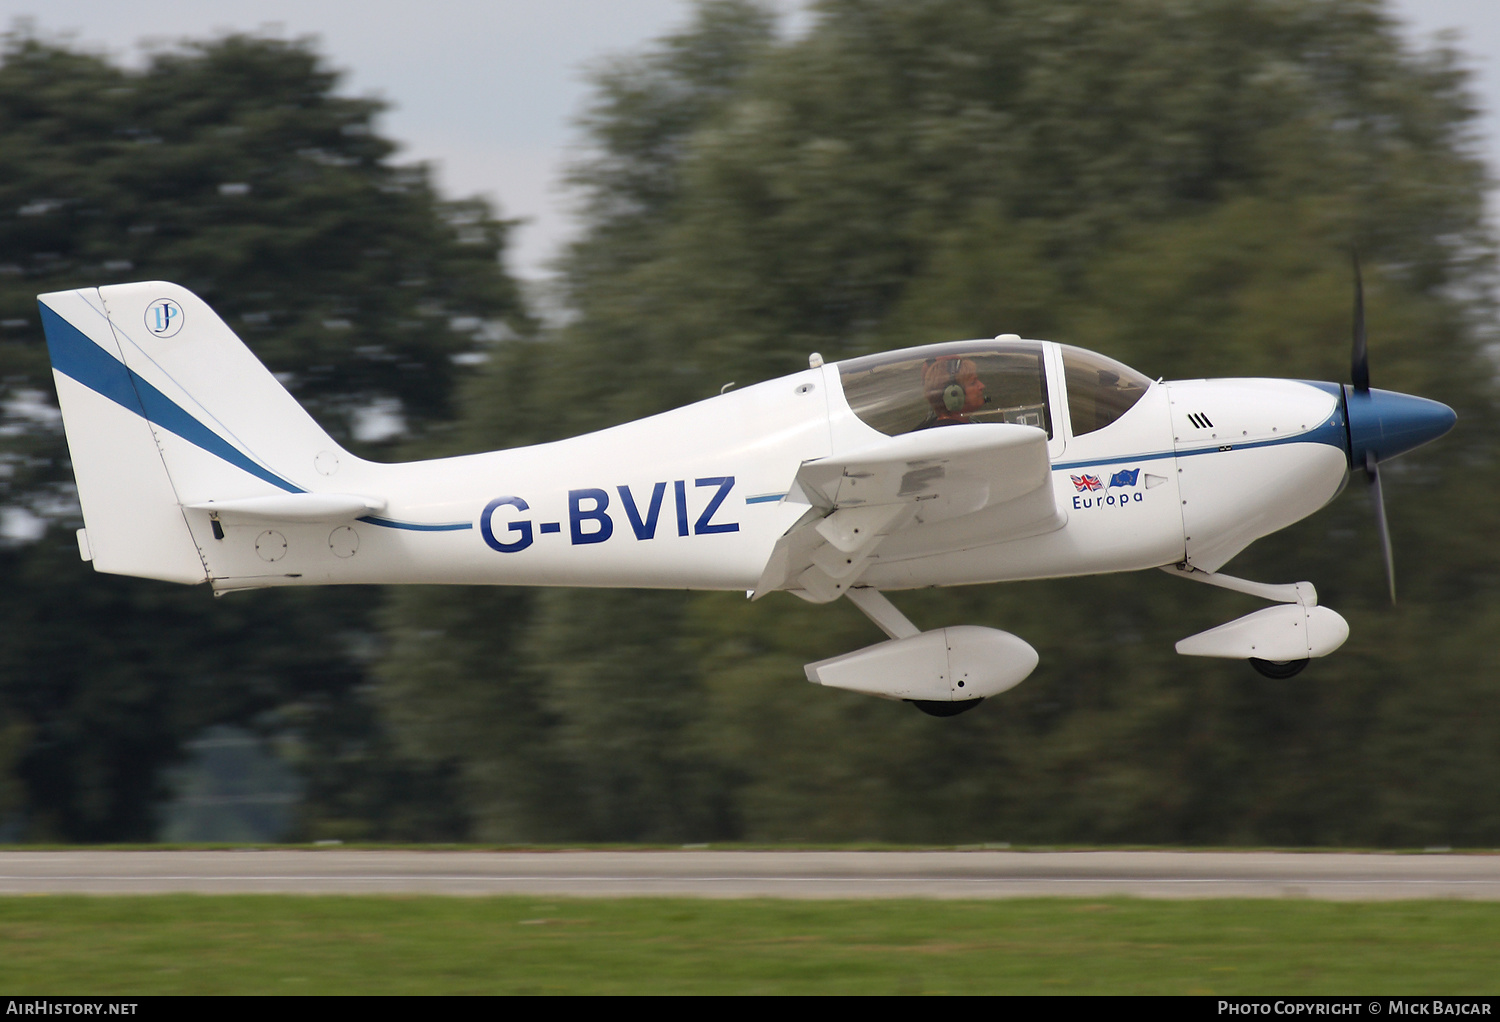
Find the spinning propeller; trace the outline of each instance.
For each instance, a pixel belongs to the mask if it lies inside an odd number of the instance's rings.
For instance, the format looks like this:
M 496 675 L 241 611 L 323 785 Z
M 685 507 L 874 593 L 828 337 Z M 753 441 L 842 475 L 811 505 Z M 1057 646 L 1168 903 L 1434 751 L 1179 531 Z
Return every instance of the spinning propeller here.
M 1378 467 L 1380 463 L 1441 436 L 1451 429 L 1457 417 L 1452 409 L 1438 402 L 1399 393 L 1370 389 L 1362 278 L 1357 251 L 1354 256 L 1355 290 L 1351 371 L 1352 384 L 1343 387 L 1350 469 L 1363 467 L 1366 474 L 1381 541 L 1385 569 L 1391 601 L 1395 604 L 1395 581 L 1392 548 Z

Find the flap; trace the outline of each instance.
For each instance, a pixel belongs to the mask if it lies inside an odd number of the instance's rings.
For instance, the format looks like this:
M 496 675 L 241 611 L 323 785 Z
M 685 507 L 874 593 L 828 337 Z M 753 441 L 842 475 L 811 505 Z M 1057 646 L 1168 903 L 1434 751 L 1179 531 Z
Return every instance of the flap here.
M 1045 432 L 1032 426 L 994 423 L 933 428 L 886 439 L 850 453 L 803 463 L 786 500 L 811 504 L 811 510 L 778 542 L 755 589 L 756 597 L 776 589 L 790 589 L 816 602 L 830 602 L 856 583 L 884 537 L 941 521 L 988 511 L 995 542 L 1059 516 L 1050 492 L 1050 465 Z
M 1046 482 L 1050 473 L 1045 432 L 1032 426 L 994 423 L 933 428 L 893 437 L 843 455 L 803 463 L 788 500 L 800 500 L 826 510 L 870 504 L 914 503 L 935 500 L 955 503 L 961 515 L 1026 494 Z

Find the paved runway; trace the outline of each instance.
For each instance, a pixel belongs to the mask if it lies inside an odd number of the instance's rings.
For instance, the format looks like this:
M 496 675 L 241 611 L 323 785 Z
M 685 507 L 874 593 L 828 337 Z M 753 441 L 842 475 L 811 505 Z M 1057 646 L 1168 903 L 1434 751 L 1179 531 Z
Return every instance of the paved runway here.
M 652 896 L 814 898 L 973 898 L 1130 896 L 1156 898 L 1297 897 L 1336 900 L 1447 898 L 1500 901 L 1500 855 L 1295 853 L 944 851 L 940 852 L 602 851 L 517 852 L 369 851 L 332 850 L 71 852 L 0 851 L 0 895 L 55 893 L 130 894 L 174 892 L 229 893 Z

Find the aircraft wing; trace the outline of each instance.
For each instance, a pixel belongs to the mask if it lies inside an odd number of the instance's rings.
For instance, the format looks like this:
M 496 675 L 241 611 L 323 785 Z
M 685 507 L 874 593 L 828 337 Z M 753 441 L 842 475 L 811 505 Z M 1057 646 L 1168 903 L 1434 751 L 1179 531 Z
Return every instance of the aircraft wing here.
M 1052 494 L 1046 434 L 1036 427 L 996 423 L 927 429 L 887 439 L 844 455 L 803 462 L 785 501 L 809 504 L 809 511 L 779 540 L 753 593 L 756 597 L 777 589 L 790 589 L 816 602 L 832 601 L 855 583 L 885 538 L 897 534 L 932 533 L 934 553 L 1041 532 L 1062 519 Z M 977 543 L 972 530 L 948 530 L 953 539 L 945 543 L 933 524 L 983 514 L 985 526 Z

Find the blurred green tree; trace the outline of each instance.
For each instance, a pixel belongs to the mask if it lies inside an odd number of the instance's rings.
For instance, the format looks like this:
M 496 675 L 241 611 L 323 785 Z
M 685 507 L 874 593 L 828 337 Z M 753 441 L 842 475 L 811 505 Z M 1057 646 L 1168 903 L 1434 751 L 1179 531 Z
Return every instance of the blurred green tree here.
M 1237 665 L 1176 658 L 1171 641 L 1250 609 L 1245 599 L 1157 576 L 1049 581 L 896 596 L 918 625 L 993 623 L 1023 635 L 1041 650 L 1043 667 L 1022 687 L 961 718 L 933 722 L 904 707 L 806 686 L 799 665 L 879 638 L 853 609 L 773 597 L 751 606 L 724 594 L 494 594 L 488 611 L 453 616 L 448 595 L 404 592 L 390 608 L 392 648 L 380 671 L 407 750 L 455 769 L 486 833 L 515 836 L 1460 844 L 1500 840 L 1500 751 L 1480 722 L 1500 708 L 1500 686 L 1482 665 L 1496 585 L 1495 508 L 1471 496 L 1495 486 L 1492 364 L 1481 351 L 1493 277 L 1471 97 L 1456 53 L 1409 51 L 1379 0 L 1139 0 L 819 0 L 805 35 L 778 39 L 765 8 L 747 0 L 703 0 L 689 29 L 597 75 L 597 100 L 582 122 L 593 151 L 577 171 L 588 229 L 564 262 L 569 322 L 544 345 L 518 346 L 491 362 L 465 393 L 466 438 L 504 445 L 582 432 L 798 369 L 814 349 L 833 359 L 909 344 L 1014 331 L 1098 348 L 1155 375 L 1348 377 L 1351 246 L 1365 257 L 1375 384 L 1427 394 L 1459 409 L 1460 428 L 1436 448 L 1391 466 L 1388 487 L 1403 588 L 1401 608 L 1387 608 L 1366 502 L 1354 496 L 1245 553 L 1232 567 L 1255 578 L 1312 578 L 1355 628 L 1349 648 L 1290 682 L 1267 682 Z M 508 721 L 497 742 L 468 713 L 481 706 Z M 463 661 L 420 671 L 462 639 Z
M 380 639 L 371 622 L 377 591 L 248 594 L 215 604 L 205 591 L 97 576 L 77 560 L 72 535 L 79 519 L 34 298 L 39 292 L 141 279 L 174 279 L 206 298 L 339 439 L 366 456 L 381 456 L 444 427 L 462 376 L 496 341 L 530 330 L 515 285 L 498 266 L 508 227 L 482 200 L 440 200 L 425 166 L 394 163 L 395 146 L 376 130 L 381 103 L 337 95 L 338 79 L 308 43 L 233 35 L 159 50 L 137 71 L 17 28 L 0 45 L 0 503 L 6 537 L 0 556 L 0 597 L 7 625 L 0 633 L 0 810 L 18 806 L 24 838 L 139 841 L 153 835 L 165 768 L 182 757 L 182 742 L 210 724 L 235 724 L 296 741 L 307 794 L 301 827 L 306 834 L 444 836 L 462 832 L 463 818 L 439 773 L 399 759 L 366 699 L 368 666 Z

